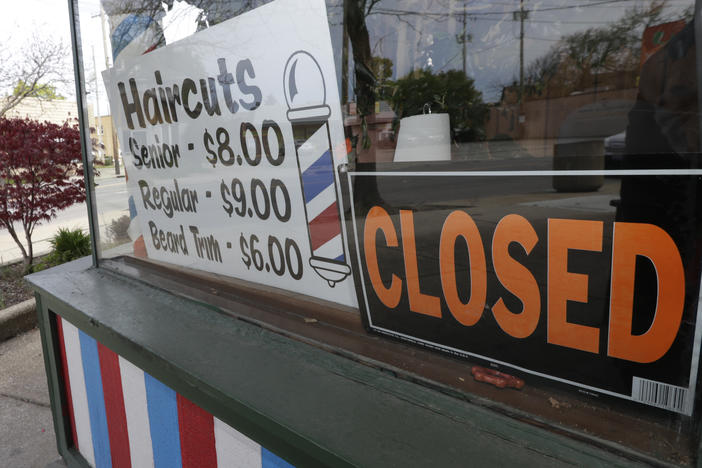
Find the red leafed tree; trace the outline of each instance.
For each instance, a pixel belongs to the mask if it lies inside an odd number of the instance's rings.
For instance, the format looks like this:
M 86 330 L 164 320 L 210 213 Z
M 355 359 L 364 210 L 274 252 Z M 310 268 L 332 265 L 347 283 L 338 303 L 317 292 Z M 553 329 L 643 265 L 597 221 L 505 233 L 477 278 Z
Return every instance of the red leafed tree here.
M 25 269 L 29 271 L 33 262 L 32 236 L 34 229 L 40 222 L 49 220 L 55 217 L 58 211 L 85 200 L 85 188 L 82 176 L 80 133 L 76 126 L 67 124 L 62 125 L 25 119 L 11 118 L 0 118 L 0 229 L 7 229 L 22 253 Z M 27 248 L 23 244 L 20 235 L 26 240 Z

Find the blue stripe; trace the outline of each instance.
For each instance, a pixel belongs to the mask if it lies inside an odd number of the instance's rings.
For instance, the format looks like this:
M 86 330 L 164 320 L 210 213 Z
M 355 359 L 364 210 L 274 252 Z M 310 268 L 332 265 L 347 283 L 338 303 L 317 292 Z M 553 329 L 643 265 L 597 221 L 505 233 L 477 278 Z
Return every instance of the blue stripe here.
M 345 262 L 345 256 L 346 255 L 342 254 L 340 256 L 334 259 L 334 260 L 342 262 Z
M 96 468 L 112 468 L 107 420 L 97 344 L 92 337 L 79 330 L 79 337 L 87 398 L 91 431 Z
M 137 214 L 136 206 L 133 195 L 128 198 L 128 204 L 130 216 L 130 219 L 136 218 Z
M 177 402 L 175 391 L 166 386 L 145 372 L 145 383 L 150 430 L 151 435 L 155 468 L 177 468 L 182 467 Z
M 334 183 L 334 177 L 332 160 L 330 151 L 328 149 L 324 154 L 307 169 L 302 173 L 302 178 L 305 202 L 308 203 L 315 197 L 330 185 Z
M 142 15 L 130 14 L 119 24 L 111 36 L 111 42 L 113 45 L 113 60 L 119 55 L 122 50 L 138 36 L 149 28 L 154 19 L 147 15 Z
M 294 468 L 294 466 L 284 460 L 263 447 L 261 447 L 262 468 Z

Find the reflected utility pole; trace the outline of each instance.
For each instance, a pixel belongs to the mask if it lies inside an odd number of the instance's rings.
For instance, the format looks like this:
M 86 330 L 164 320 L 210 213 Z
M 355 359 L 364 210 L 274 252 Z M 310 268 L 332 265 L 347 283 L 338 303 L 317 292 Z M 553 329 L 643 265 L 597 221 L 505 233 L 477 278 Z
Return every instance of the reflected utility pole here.
M 467 42 L 472 41 L 472 36 L 467 33 L 467 14 L 465 6 L 465 2 L 463 6 L 462 19 L 462 34 L 456 35 L 456 39 L 458 43 L 462 45 L 462 70 L 464 75 L 467 75 L 467 56 L 466 58 L 467 51 L 466 46 Z
M 102 33 L 104 57 L 105 57 L 105 65 L 106 69 L 110 69 L 110 47 L 105 25 L 107 21 L 105 13 L 101 5 L 100 6 L 100 10 L 98 15 L 94 15 L 90 18 L 100 18 L 100 22 Z M 120 157 L 118 147 L 117 136 L 113 119 L 110 112 L 110 122 L 112 137 L 113 158 L 114 160 L 115 175 L 120 175 Z
M 103 40 L 103 44 L 106 69 L 110 69 L 110 63 L 111 49 L 106 32 L 106 28 L 107 18 L 101 4 L 100 9 L 100 17 Z M 110 121 L 112 137 L 112 144 L 115 169 L 115 174 L 120 176 L 120 155 L 116 130 L 113 117 L 110 112 Z
M 520 105 L 522 104 L 524 89 L 524 23 L 528 16 L 529 11 L 524 9 L 524 0 L 519 0 L 520 9 L 513 12 L 513 20 L 515 21 L 520 20 L 520 26 L 519 46 L 520 50 L 520 73 L 518 95 L 518 101 Z
M 91 46 L 93 67 L 94 73 L 94 78 L 95 94 L 96 106 L 94 118 L 94 122 L 97 139 L 99 144 L 96 150 L 97 154 L 98 157 L 100 153 L 100 147 L 105 145 L 103 143 L 103 138 L 100 132 L 101 124 L 100 119 L 99 94 L 99 90 L 97 78 L 97 73 L 98 73 L 96 65 L 94 46 Z M 93 148 L 90 148 L 91 154 Z

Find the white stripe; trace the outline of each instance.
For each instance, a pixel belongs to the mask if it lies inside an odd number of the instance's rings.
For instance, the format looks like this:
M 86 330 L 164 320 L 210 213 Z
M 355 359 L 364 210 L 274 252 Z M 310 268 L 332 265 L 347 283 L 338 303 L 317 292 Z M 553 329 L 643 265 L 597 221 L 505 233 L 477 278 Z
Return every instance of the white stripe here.
M 308 218 L 308 222 L 312 221 L 316 217 L 333 203 L 336 201 L 336 197 L 335 184 L 331 184 L 310 201 L 306 205 L 307 214 Z
M 300 121 L 328 120 L 331 114 L 331 108 L 327 105 L 322 105 L 309 108 L 296 109 L 292 109 L 287 112 L 287 118 L 292 122 Z
M 156 36 L 150 28 L 140 34 L 120 51 L 118 56 L 115 60 L 118 65 L 130 59 L 133 59 L 142 55 L 157 43 Z
M 91 430 L 89 415 L 88 403 L 85 383 L 78 329 L 66 320 L 61 317 L 62 323 L 68 370 L 71 392 L 78 447 L 81 454 L 91 466 L 95 466 L 95 461 Z
M 335 259 L 344 253 L 341 235 L 340 233 L 321 246 L 313 252 L 313 256 L 329 259 Z
M 440 171 L 433 172 L 429 171 L 401 172 L 402 171 L 393 172 L 385 172 L 381 171 L 373 172 L 349 172 L 349 176 L 450 176 L 460 176 L 464 177 L 469 176 L 560 176 L 617 175 L 625 176 L 636 175 L 702 175 L 702 169 L 656 169 L 652 170 L 568 170 L 556 171 L 552 170 L 540 171 Z
M 142 235 L 142 229 L 138 215 L 131 219 L 129 226 L 127 230 L 127 234 L 132 241 L 137 241 L 138 237 Z
M 302 173 L 307 169 L 327 151 L 329 150 L 329 142 L 327 134 L 327 125 L 322 125 L 318 130 L 297 149 L 298 158 L 301 172 Z
M 217 468 L 257 468 L 262 466 L 261 453 L 261 449 L 260 445 L 245 436 L 215 417 L 214 422 L 215 445 L 217 458 Z
M 119 355 L 119 361 L 129 442 L 132 468 L 154 468 L 154 462 L 152 444 L 147 406 L 146 392 L 143 371 Z

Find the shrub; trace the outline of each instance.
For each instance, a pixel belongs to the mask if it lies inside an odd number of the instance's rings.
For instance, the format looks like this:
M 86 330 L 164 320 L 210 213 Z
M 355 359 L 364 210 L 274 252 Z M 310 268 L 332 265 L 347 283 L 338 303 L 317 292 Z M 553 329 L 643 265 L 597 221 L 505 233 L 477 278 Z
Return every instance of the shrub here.
M 50 241 L 52 249 L 46 260 L 47 266 L 54 266 L 77 259 L 90 254 L 91 250 L 90 236 L 81 229 L 74 229 L 72 230 L 61 228 Z

